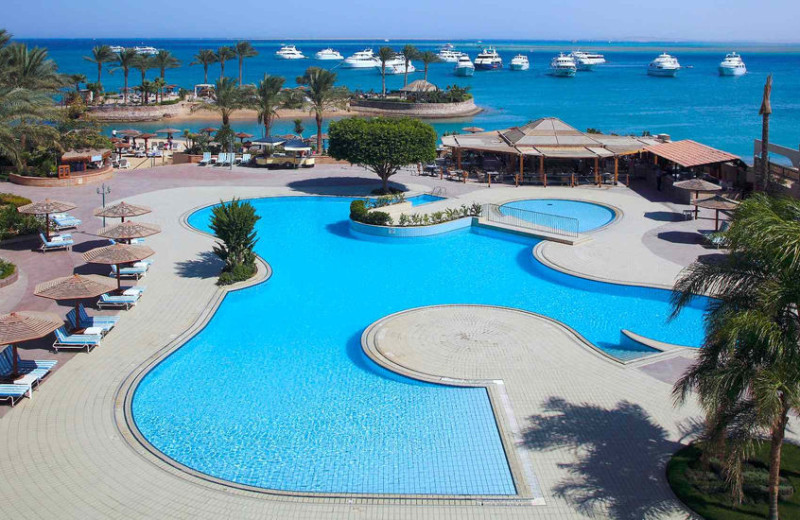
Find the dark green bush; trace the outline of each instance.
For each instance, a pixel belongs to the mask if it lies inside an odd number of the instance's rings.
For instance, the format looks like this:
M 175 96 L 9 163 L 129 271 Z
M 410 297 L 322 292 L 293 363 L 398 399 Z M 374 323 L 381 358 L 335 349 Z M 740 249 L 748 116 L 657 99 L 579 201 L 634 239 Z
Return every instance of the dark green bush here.
M 350 206 L 350 218 L 355 221 L 367 224 L 384 226 L 392 224 L 392 220 L 389 214 L 384 212 L 376 211 L 371 212 L 367 210 L 367 206 L 364 200 L 359 199 L 352 202 Z
M 13 263 L 0 259 L 0 279 L 4 279 L 13 274 L 15 270 L 15 266 Z
M 25 205 L 30 204 L 32 201 L 29 199 L 15 194 L 9 193 L 0 193 L 0 206 L 12 205 L 16 208 Z
M 236 264 L 228 271 L 223 271 L 219 276 L 217 284 L 221 286 L 228 285 L 238 282 L 247 280 L 256 274 L 257 270 L 255 264 L 246 265 L 242 264 Z
M 0 240 L 32 234 L 37 232 L 45 226 L 42 218 L 32 215 L 20 214 L 12 203 L 4 206 L 0 207 Z

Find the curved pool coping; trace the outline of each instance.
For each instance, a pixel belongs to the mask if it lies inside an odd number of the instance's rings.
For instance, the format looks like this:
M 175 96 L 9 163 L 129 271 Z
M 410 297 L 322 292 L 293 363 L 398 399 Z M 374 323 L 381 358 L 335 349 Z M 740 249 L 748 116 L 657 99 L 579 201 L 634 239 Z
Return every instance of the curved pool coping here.
M 527 197 L 522 198 L 516 198 L 497 204 L 499 206 L 503 206 L 512 203 L 533 200 L 554 200 L 578 202 L 600 206 L 610 210 L 613 214 L 613 218 L 608 222 L 598 227 L 579 233 L 582 234 L 594 234 L 603 230 L 615 224 L 624 217 L 624 212 L 622 209 L 607 203 L 594 201 L 580 198 L 546 197 L 537 198 Z
M 154 353 L 144 362 L 134 368 L 118 388 L 116 401 L 123 414 L 115 416 L 118 429 L 127 442 L 134 446 L 138 445 L 162 463 L 176 470 L 178 475 L 200 485 L 209 485 L 227 490 L 236 490 L 254 495 L 321 503 L 340 503 L 344 500 L 351 503 L 355 499 L 372 504 L 390 504 L 400 502 L 411 502 L 419 504 L 482 505 L 487 503 L 540 505 L 544 503 L 544 499 L 519 491 L 529 489 L 526 481 L 519 477 L 519 465 L 515 471 L 510 461 L 517 456 L 516 451 L 505 434 L 508 430 L 507 418 L 498 412 L 497 396 L 493 397 L 491 388 L 497 382 L 476 381 L 470 385 L 466 380 L 445 382 L 441 380 L 425 379 L 427 375 L 420 373 L 418 378 L 383 365 L 365 351 L 368 357 L 379 365 L 401 375 L 438 384 L 448 384 L 452 386 L 478 386 L 486 389 L 517 494 L 513 495 L 436 495 L 345 493 L 294 491 L 257 487 L 223 479 L 198 471 L 171 458 L 150 443 L 138 428 L 134 419 L 132 410 L 133 398 L 139 384 L 154 368 L 187 343 L 208 325 L 229 292 L 246 289 L 268 281 L 272 274 L 272 268 L 266 260 L 256 254 L 256 259 L 259 269 L 255 277 L 244 282 L 220 287 L 215 295 L 205 306 L 198 319 L 179 335 Z M 546 316 L 510 307 L 498 307 L 539 317 L 555 324 L 568 331 L 583 344 L 609 362 L 623 366 L 652 361 L 669 352 L 658 353 L 627 361 L 616 358 L 594 345 L 572 328 L 561 322 Z M 190 225 L 188 220 L 192 214 L 221 203 L 218 201 L 189 209 L 181 215 L 180 225 L 189 231 L 208 237 L 214 236 Z M 275 195 L 245 199 L 249 200 L 298 197 L 352 198 L 352 195 Z M 396 314 L 407 312 L 415 309 L 408 309 L 382 318 L 367 327 L 362 335 L 362 349 L 364 335 L 376 324 Z M 630 283 L 629 285 L 648 287 L 644 285 Z M 546 242 L 542 240 L 534 250 Z M 582 278 L 592 279 L 586 276 L 575 275 Z M 598 280 L 607 283 L 615 283 L 604 280 Z

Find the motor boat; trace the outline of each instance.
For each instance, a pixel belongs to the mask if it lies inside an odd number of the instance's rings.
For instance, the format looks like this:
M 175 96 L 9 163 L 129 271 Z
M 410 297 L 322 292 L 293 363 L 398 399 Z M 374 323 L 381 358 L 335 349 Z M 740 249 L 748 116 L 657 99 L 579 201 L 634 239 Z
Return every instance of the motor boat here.
M 416 72 L 416 68 L 411 61 L 409 62 L 407 70 L 404 62 L 400 63 L 394 62 L 391 63 L 387 62 L 385 74 L 390 75 L 401 75 L 407 73 L 405 72 L 411 73 Z M 377 70 L 380 72 L 380 65 Z
M 733 52 L 726 55 L 725 59 L 720 63 L 718 68 L 720 76 L 740 76 L 745 74 L 747 70 L 745 65 L 740 55 L 734 52 Z
M 467 54 L 462 53 L 454 67 L 454 72 L 456 76 L 467 77 L 473 76 L 475 69 L 474 65 Z
M 373 68 L 377 65 L 380 66 L 380 63 L 375 56 L 371 48 L 368 48 L 362 51 L 359 51 L 350 56 L 343 61 L 342 66 L 346 68 Z
M 577 64 L 580 71 L 581 63 L 590 66 L 600 65 L 607 63 L 604 55 L 597 53 L 593 53 L 577 50 L 571 53 Z
M 284 45 L 275 53 L 276 57 L 280 59 L 292 60 L 297 59 L 303 59 L 306 57 L 293 45 Z
M 577 70 L 577 66 L 575 61 L 572 56 L 561 53 L 551 60 L 549 74 L 558 77 L 574 77 Z
M 668 77 L 674 77 L 681 68 L 678 60 L 674 57 L 666 53 L 662 53 L 648 65 L 648 74 L 653 76 Z
M 437 55 L 439 59 L 443 62 L 450 63 L 457 63 L 461 54 L 460 52 L 448 49 L 442 48 Z
M 137 54 L 142 55 L 154 55 L 158 54 L 159 50 L 157 48 L 150 46 L 138 46 L 133 49 Z
M 572 57 L 576 64 L 577 70 L 582 71 L 589 71 L 593 70 L 596 64 L 596 60 L 589 58 L 585 57 L 587 53 L 577 52 L 572 53 L 568 56 Z
M 510 69 L 514 71 L 524 71 L 530 68 L 528 57 L 522 54 L 519 54 L 512 59 L 510 63 Z
M 315 55 L 315 59 L 320 60 L 330 61 L 337 60 L 343 60 L 344 58 L 339 52 L 329 47 L 325 49 L 318 51 Z
M 109 47 L 112 53 L 120 53 L 125 51 L 125 48 L 121 46 L 111 46 Z
M 486 70 L 490 70 L 502 68 L 502 59 L 494 48 L 490 47 L 482 50 L 482 51 L 476 58 L 474 65 L 476 69 Z

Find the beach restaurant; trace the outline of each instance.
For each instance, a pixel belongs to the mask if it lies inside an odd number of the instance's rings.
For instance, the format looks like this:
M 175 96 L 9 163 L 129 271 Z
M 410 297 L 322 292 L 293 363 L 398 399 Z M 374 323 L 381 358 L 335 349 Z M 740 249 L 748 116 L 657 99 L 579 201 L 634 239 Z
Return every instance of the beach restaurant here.
M 514 170 L 515 185 L 520 185 L 527 181 L 545 186 L 553 182 L 572 186 L 589 181 L 599 185 L 604 181 L 618 183 L 620 173 L 620 158 L 642 152 L 646 148 L 663 142 L 653 137 L 621 136 L 582 132 L 556 118 L 540 118 L 522 126 L 497 131 L 479 132 L 466 135 L 451 135 L 442 137 L 443 146 L 451 150 L 457 170 L 465 170 L 463 177 L 465 182 L 473 165 L 474 161 L 465 161 L 465 154 L 480 156 L 481 161 L 486 155 L 500 157 L 507 170 Z

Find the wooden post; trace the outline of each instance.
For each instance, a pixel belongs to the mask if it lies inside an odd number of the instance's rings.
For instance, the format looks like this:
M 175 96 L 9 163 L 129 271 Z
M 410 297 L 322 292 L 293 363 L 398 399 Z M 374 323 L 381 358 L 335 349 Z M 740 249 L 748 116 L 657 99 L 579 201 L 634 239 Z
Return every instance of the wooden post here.
M 573 172 L 570 177 L 571 179 L 571 187 L 575 188 L 575 175 Z
M 597 180 L 601 177 L 599 177 L 599 158 L 595 156 L 594 163 L 594 168 L 595 184 L 599 186 L 599 181 Z
M 614 156 L 614 185 L 617 185 L 618 181 L 618 156 Z
M 524 157 L 521 153 L 519 156 L 519 171 L 517 177 L 517 181 L 516 186 L 518 186 L 525 181 L 523 176 L 524 174 L 523 168 L 524 164 Z
M 491 177 L 490 172 L 486 172 L 488 184 L 488 187 L 491 188 Z
M 543 184 L 544 188 L 545 186 L 546 188 L 547 184 L 544 168 L 544 156 L 540 154 L 539 159 L 539 171 Z
M 457 169 L 461 170 L 461 163 L 462 157 L 461 148 L 457 148 Z

